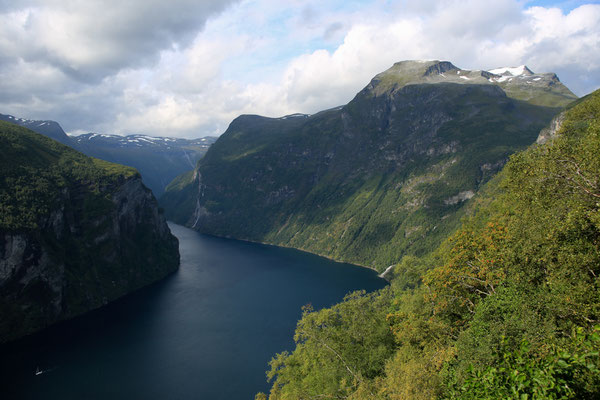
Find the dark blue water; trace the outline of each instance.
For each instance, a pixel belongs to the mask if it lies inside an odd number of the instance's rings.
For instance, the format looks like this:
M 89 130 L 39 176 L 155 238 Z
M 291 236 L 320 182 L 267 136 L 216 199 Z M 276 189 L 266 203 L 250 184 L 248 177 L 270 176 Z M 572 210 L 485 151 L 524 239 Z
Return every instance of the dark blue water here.
M 310 303 L 317 309 L 340 301 L 347 292 L 360 289 L 371 291 L 384 287 L 385 282 L 372 271 L 351 265 L 338 263 L 299 251 L 206 236 L 171 223 L 171 229 L 180 240 L 181 266 L 178 272 L 164 280 L 83 317 L 60 324 L 36 335 L 0 348 L 0 399 L 7 399 L 253 399 L 255 392 L 268 390 L 265 373 L 270 359 L 275 353 L 293 349 L 293 333 L 303 305 Z M 36 377 L 35 372 L 38 367 L 45 372 Z

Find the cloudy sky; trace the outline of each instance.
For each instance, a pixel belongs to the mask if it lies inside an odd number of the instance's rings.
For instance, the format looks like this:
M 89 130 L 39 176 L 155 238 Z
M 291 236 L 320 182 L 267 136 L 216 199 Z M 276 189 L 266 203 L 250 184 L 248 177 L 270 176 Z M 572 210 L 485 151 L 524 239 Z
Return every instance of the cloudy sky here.
M 488 69 L 526 64 L 535 72 L 556 72 L 562 81 L 580 97 L 600 87 L 600 5 L 598 1 L 454 0 L 168 0 L 0 0 L 0 113 L 33 119 L 56 119 L 68 133 L 98 132 L 119 134 L 142 133 L 159 136 L 197 137 L 222 134 L 232 119 L 245 112 L 275 117 L 297 112 L 310 113 L 347 103 L 374 75 L 390 67 L 394 62 L 409 59 L 445 59 L 464 69 Z

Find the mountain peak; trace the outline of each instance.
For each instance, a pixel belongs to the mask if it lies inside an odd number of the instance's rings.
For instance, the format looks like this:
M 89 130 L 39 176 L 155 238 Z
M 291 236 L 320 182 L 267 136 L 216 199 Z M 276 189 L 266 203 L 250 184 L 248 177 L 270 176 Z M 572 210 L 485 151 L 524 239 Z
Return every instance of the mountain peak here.
M 15 117 L 11 115 L 0 114 L 0 121 L 6 121 L 26 128 L 51 138 L 66 145 L 72 145 L 71 139 L 66 134 L 62 128 L 57 122 L 49 120 L 30 120 L 28 119 Z
M 564 106 L 577 98 L 567 87 L 561 84 L 554 73 L 535 73 L 525 65 L 496 68 L 488 71 L 482 70 L 464 70 L 457 67 L 448 61 L 430 60 L 409 60 L 395 63 L 391 68 L 375 76 L 368 85 L 359 95 L 378 96 L 391 93 L 408 85 L 419 84 L 446 84 L 491 85 L 499 87 L 510 97 L 520 100 L 528 101 L 533 104 L 554 107 L 560 107 Z
M 447 61 L 431 60 L 408 60 L 395 63 L 391 68 L 375 76 L 371 82 L 367 87 L 367 90 L 373 91 L 377 96 L 395 87 L 401 87 L 409 84 L 418 83 L 429 83 L 445 77 L 445 73 L 452 71 L 458 71 L 459 69 L 451 63 Z
M 458 68 L 448 61 L 430 60 L 407 60 L 405 61 L 397 62 L 389 69 L 381 74 L 393 74 L 405 76 L 413 78 L 421 78 L 429 76 L 439 75 L 452 70 L 458 70 Z

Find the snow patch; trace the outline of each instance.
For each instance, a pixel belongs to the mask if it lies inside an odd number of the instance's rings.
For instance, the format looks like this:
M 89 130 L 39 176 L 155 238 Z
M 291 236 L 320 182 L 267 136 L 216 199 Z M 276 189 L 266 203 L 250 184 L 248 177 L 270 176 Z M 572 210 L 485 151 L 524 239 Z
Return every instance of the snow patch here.
M 489 72 L 496 75 L 507 75 L 511 76 L 530 75 L 532 72 L 524 65 L 520 65 L 522 66 L 514 67 L 503 67 L 494 69 L 487 71 Z
M 469 80 L 471 79 L 465 76 L 460 76 L 461 79 Z
M 293 118 L 306 118 L 310 115 L 299 113 L 296 113 L 288 115 L 278 118 L 278 119 L 283 120 L 285 120 Z

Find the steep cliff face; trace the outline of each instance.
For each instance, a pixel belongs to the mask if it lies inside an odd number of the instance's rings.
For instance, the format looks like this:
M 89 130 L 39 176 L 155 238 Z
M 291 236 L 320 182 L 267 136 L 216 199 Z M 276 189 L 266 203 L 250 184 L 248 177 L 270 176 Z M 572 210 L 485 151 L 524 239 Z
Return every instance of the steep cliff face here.
M 176 238 L 171 234 L 152 194 L 142 183 L 141 178 L 135 170 L 92 159 L 30 131 L 2 123 L 0 127 L 1 166 L 0 187 L 0 208 L 2 212 L 0 223 L 0 342 L 10 340 L 38 330 L 57 321 L 73 317 L 101 306 L 121 296 L 161 278 L 177 269 L 179 262 L 178 243 Z
M 294 247 L 346 261 L 372 266 L 381 271 L 406 255 L 422 255 L 434 249 L 447 234 L 456 228 L 467 204 L 477 192 L 506 162 L 510 154 L 534 142 L 539 132 L 558 110 L 513 98 L 496 82 L 501 76 L 492 73 L 460 70 L 447 62 L 403 62 L 378 75 L 347 105 L 315 114 L 270 118 L 249 115 L 237 118 L 200 161 L 196 172 L 181 177 L 170 186 L 161 200 L 170 218 L 203 232 Z
M 556 137 L 561 128 L 564 121 L 565 115 L 564 111 L 555 117 L 554 117 L 549 126 L 541 130 L 536 141 L 539 144 L 543 144 L 552 139 Z

